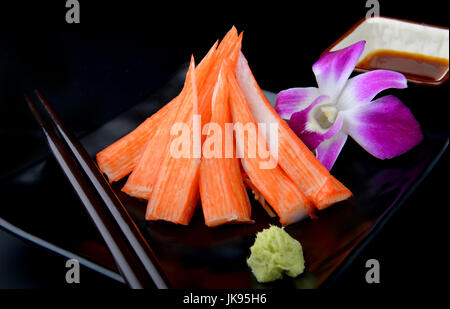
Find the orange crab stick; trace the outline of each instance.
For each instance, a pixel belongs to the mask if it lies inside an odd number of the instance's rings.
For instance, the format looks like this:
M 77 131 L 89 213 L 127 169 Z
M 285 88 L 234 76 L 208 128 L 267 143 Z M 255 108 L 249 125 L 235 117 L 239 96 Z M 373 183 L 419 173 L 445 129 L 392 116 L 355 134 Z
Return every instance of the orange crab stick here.
M 132 172 L 141 156 L 150 136 L 154 135 L 160 124 L 163 123 L 170 111 L 178 106 L 178 96 L 177 96 L 157 112 L 147 119 L 131 132 L 98 153 L 96 156 L 97 163 L 101 172 L 105 174 L 110 182 L 118 181 Z
M 168 113 L 167 113 L 165 121 L 156 129 L 144 148 L 145 149 L 136 166 L 133 170 L 122 190 L 123 192 L 140 199 L 148 199 L 159 170 L 161 162 L 166 154 L 166 147 L 169 140 L 171 127 L 174 124 L 177 113 L 180 107 L 187 98 L 190 86 L 190 72 L 187 72 L 184 88 L 178 97 L 178 100 L 181 104 L 177 105 L 178 109 L 174 109 Z
M 165 155 L 165 151 L 169 138 L 171 128 L 177 113 L 177 109 L 172 109 L 166 116 L 165 122 L 158 127 L 150 137 L 143 153 L 123 188 L 122 191 L 137 198 L 148 199 L 152 190 L 162 160 Z M 214 85 L 211 80 L 211 76 L 216 76 L 216 81 L 219 68 L 217 68 L 223 60 L 223 58 L 228 56 L 229 54 L 238 55 L 240 50 L 240 42 L 236 30 L 232 28 L 224 38 L 218 48 L 214 53 L 210 52 L 195 70 L 197 79 L 196 85 L 199 90 L 198 98 L 199 102 L 199 113 L 201 116 L 202 123 L 208 122 L 210 117 L 212 92 Z
M 198 101 L 195 77 L 194 62 L 192 57 L 187 79 L 188 87 L 186 97 L 182 103 L 177 113 L 175 120 L 175 124 L 180 124 L 181 131 L 181 135 L 171 135 L 161 165 L 148 201 L 146 216 L 146 220 L 164 220 L 179 224 L 187 225 L 191 218 L 198 200 L 199 194 L 199 172 L 201 159 L 195 155 L 195 140 L 200 138 L 201 134 L 201 127 L 194 123 L 194 116 L 198 115 Z M 178 131 L 171 128 L 171 133 Z
M 211 122 L 207 130 L 208 134 L 204 146 L 211 145 L 210 149 L 204 149 L 201 163 L 199 184 L 201 201 L 205 222 L 207 226 L 212 227 L 227 223 L 252 223 L 251 217 L 251 208 L 248 196 L 242 179 L 240 167 L 238 159 L 231 153 L 231 157 L 227 157 L 226 150 L 226 124 L 231 124 L 231 117 L 229 108 L 227 84 L 225 75 L 228 68 L 225 64 L 220 71 L 218 79 L 214 89 L 212 104 L 212 113 Z M 231 146 L 233 142 L 233 137 L 231 134 Z
M 201 87 L 199 85 L 199 104 L 201 111 L 203 125 L 209 122 L 211 114 L 211 102 L 212 96 L 218 77 L 219 72 L 223 62 L 226 60 L 231 60 L 236 58 L 236 62 L 241 49 L 242 38 L 242 34 L 238 37 L 236 28 L 232 27 L 228 32 L 218 47 L 215 54 L 214 62 L 211 66 L 207 76 Z
M 118 181 L 132 172 L 142 155 L 150 138 L 158 134 L 162 134 L 161 130 L 179 107 L 179 96 L 177 96 L 157 112 L 147 119 L 134 130 L 100 152 L 96 156 L 97 162 L 100 169 L 108 178 L 110 182 Z M 202 83 L 206 80 L 209 71 L 214 59 L 214 52 L 216 51 L 217 41 L 212 47 L 196 69 L 198 76 L 197 80 Z M 143 187 L 128 188 L 129 192 L 147 190 Z M 150 151 L 158 148 L 149 148 Z M 139 192 L 136 197 L 140 197 Z
M 286 173 L 299 187 L 302 191 L 314 204 L 319 210 L 323 209 L 337 202 L 348 198 L 353 194 L 345 186 L 332 176 L 329 172 L 289 127 L 286 121 L 282 120 L 265 96 L 257 83 L 243 54 L 241 53 L 236 66 L 236 74 L 239 85 L 242 90 L 249 105 L 251 112 L 258 123 L 266 123 L 266 128 L 270 128 L 270 123 L 278 124 L 278 151 L 277 155 L 279 164 Z M 266 140 L 270 148 L 270 137 L 268 132 L 262 132 Z
M 252 183 L 274 210 L 280 218 L 280 222 L 284 225 L 296 222 L 308 216 L 311 211 L 311 204 L 298 187 L 284 172 L 276 163 L 272 166 L 266 166 L 263 164 L 275 159 L 273 158 L 264 159 L 258 151 L 252 151 L 250 146 L 258 148 L 262 145 L 265 147 L 266 142 L 258 129 L 248 104 L 241 89 L 234 75 L 228 74 L 227 79 L 230 91 L 230 103 L 234 125 L 236 140 L 236 145 L 244 170 L 249 177 Z M 249 133 L 252 127 L 256 129 L 256 145 L 250 141 L 252 134 Z

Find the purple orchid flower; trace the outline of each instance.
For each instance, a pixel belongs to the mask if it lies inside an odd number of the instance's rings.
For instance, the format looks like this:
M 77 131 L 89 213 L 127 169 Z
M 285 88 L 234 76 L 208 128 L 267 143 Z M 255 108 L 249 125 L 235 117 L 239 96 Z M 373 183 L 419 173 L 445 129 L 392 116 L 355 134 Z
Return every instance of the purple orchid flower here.
M 404 153 L 420 143 L 423 137 L 418 123 L 408 108 L 397 98 L 390 95 L 371 101 L 381 91 L 390 88 L 407 88 L 407 81 L 403 74 L 387 70 L 375 70 L 349 78 L 356 64 L 364 49 L 365 41 L 361 41 L 340 50 L 325 53 L 312 67 L 318 84 L 318 88 L 313 87 L 303 88 L 292 88 L 280 92 L 277 96 L 276 110 L 281 117 L 289 121 L 289 125 L 293 130 L 311 150 L 315 150 L 319 160 L 330 170 L 334 164 L 349 135 L 368 152 L 379 159 L 391 158 Z

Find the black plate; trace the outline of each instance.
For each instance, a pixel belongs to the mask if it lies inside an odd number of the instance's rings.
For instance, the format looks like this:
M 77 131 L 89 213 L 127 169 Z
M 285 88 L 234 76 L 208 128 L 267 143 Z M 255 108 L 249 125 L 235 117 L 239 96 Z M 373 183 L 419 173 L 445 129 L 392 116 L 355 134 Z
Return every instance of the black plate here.
M 272 224 L 278 224 L 278 219 L 270 219 L 258 203 L 252 200 L 252 216 L 256 223 L 252 225 L 231 225 L 209 228 L 204 225 L 201 208 L 197 207 L 189 226 L 180 226 L 165 222 L 146 222 L 144 218 L 145 204 L 119 191 L 125 180 L 115 183 L 113 187 L 119 197 L 124 203 L 156 254 L 169 279 L 176 288 L 256 288 L 287 286 L 299 288 L 315 288 L 335 279 L 352 261 L 359 252 L 430 171 L 448 145 L 448 134 L 436 133 L 423 128 L 424 139 L 420 145 L 406 154 L 391 160 L 382 161 L 371 157 L 351 140 L 346 145 L 332 172 L 341 181 L 354 192 L 354 197 L 318 213 L 319 219 L 308 219 L 287 227 L 286 231 L 302 243 L 307 267 L 305 273 L 294 279 L 289 278 L 270 284 L 258 284 L 245 263 L 256 233 Z M 0 225 L 18 235 L 66 256 L 78 258 L 85 265 L 105 275 L 120 281 L 113 260 L 55 161 L 51 157 L 4 179 L 0 185 L 3 193 L 19 197 L 12 207 L 2 207 L 0 211 Z M 93 156 L 99 151 L 133 129 L 149 115 L 155 112 L 181 89 L 186 67 L 182 67 L 170 83 L 155 95 L 85 136 L 82 141 L 88 152 Z M 36 207 L 36 201 L 45 201 L 45 207 Z M 273 101 L 274 93 L 267 92 L 268 99 Z

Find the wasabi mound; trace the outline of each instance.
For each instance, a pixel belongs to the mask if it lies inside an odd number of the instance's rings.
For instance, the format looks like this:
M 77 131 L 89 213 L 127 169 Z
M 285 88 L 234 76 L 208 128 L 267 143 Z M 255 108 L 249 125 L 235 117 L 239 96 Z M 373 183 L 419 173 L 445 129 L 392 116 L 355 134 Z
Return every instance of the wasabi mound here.
M 302 247 L 300 243 L 289 235 L 284 229 L 276 226 L 272 226 L 266 229 L 261 232 L 257 233 L 254 245 L 250 248 L 251 254 L 247 262 L 258 282 L 270 282 L 282 278 L 284 273 L 291 277 L 296 277 L 304 271 L 304 260 Z

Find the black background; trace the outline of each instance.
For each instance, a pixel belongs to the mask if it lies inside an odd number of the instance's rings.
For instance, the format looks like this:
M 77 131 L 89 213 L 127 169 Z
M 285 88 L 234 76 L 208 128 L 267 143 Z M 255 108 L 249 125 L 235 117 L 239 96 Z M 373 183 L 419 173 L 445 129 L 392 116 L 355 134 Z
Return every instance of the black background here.
M 81 1 L 81 24 L 66 24 L 65 19 L 65 1 L 0 3 L 0 120 L 1 154 L 0 175 L 5 176 L 25 166 L 42 155 L 47 155 L 46 146 L 23 100 L 23 93 L 38 88 L 42 90 L 71 128 L 81 135 L 94 129 L 156 91 L 170 78 L 172 73 L 193 54 L 199 61 L 216 39 L 221 38 L 232 25 L 244 31 L 243 50 L 261 87 L 276 92 L 294 86 L 315 86 L 315 81 L 311 66 L 323 51 L 366 14 L 365 1 L 252 2 L 248 3 L 224 1 L 169 3 L 117 1 Z M 395 215 L 335 285 L 343 287 L 423 287 L 436 285 L 438 279 L 445 278 L 447 231 L 444 212 L 448 206 L 446 195 L 448 191 L 448 157 L 446 153 L 431 174 Z M 21 241 L 0 230 L 0 288 L 47 287 L 69 287 L 64 280 L 64 258 Z M 422 126 L 432 130 L 447 131 L 448 84 L 438 88 L 426 88 L 412 85 L 408 90 L 418 94 L 407 103 Z M 380 1 L 380 15 L 405 19 L 448 27 L 448 12 L 443 7 L 444 1 Z M 369 285 L 364 281 L 365 261 L 370 258 L 379 259 L 381 266 L 381 285 Z M 81 287 L 122 287 L 83 268 Z M 13 207 L 12 197 L 2 196 L 0 207 Z M 44 201 L 36 201 L 36 207 L 45 207 Z

